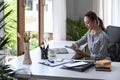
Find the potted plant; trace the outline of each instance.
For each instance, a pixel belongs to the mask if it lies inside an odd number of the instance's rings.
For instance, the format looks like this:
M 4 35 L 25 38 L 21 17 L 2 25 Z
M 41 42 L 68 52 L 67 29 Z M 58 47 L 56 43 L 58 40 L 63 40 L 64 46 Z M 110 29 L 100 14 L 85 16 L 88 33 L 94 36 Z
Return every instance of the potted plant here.
M 12 10 L 10 10 L 5 14 L 3 14 L 4 10 L 8 7 L 10 6 L 6 3 L 3 2 L 5 1 L 0 1 L 0 17 L 1 15 L 0 20 L 0 80 L 13 80 L 13 76 L 15 72 L 11 69 L 10 70 L 10 66 L 9 65 L 5 65 L 5 52 L 6 46 L 5 48 L 6 44 L 8 44 L 10 42 L 11 36 L 6 30 L 5 25 L 9 22 L 5 22 L 5 20 L 12 12 Z
M 72 40 L 75 41 L 79 39 L 87 32 L 87 27 L 86 29 L 85 25 L 83 21 L 83 17 L 79 17 L 79 20 L 74 20 L 69 18 L 68 17 L 66 22 L 67 26 L 67 38 L 68 40 Z
M 11 69 L 10 70 L 10 66 L 8 65 L 6 65 L 2 66 L 4 65 L 0 65 L 0 80 L 17 80 L 15 77 L 15 71 Z
M 68 18 L 66 22 L 67 24 L 67 39 L 69 40 L 76 41 L 80 39 L 88 30 L 84 23 L 83 18 L 84 17 L 79 17 L 79 19 L 77 20 L 75 20 Z M 88 47 L 89 46 L 85 46 L 84 50 L 85 52 L 89 52 Z

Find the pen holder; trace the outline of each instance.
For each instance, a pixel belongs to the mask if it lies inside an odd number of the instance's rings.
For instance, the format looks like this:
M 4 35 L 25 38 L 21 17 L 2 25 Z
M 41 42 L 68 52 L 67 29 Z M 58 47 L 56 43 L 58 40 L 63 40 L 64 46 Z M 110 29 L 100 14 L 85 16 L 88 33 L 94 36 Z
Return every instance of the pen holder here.
M 41 52 L 41 59 L 48 59 L 48 52 L 49 46 L 45 47 L 47 48 L 40 46 Z
M 41 59 L 48 59 L 48 50 L 43 50 L 45 49 L 41 50 Z

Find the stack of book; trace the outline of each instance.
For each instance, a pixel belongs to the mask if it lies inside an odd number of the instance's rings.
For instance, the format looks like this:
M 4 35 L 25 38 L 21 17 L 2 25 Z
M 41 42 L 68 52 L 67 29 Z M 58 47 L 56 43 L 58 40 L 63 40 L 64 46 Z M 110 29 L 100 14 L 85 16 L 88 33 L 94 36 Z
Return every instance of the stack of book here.
M 111 61 L 110 60 L 102 59 L 104 60 L 100 60 L 96 61 L 95 67 L 96 71 L 111 71 Z

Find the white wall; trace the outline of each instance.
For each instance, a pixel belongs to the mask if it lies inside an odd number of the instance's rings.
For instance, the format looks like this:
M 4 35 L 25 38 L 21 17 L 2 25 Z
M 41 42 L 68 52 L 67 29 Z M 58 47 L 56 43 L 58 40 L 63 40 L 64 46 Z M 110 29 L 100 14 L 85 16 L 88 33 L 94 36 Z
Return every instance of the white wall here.
M 67 7 L 67 17 L 74 19 L 78 19 L 80 15 L 81 16 L 85 16 L 83 15 L 90 10 L 93 10 L 93 0 L 66 0 L 67 5 L 66 3 Z
M 61 40 L 66 40 L 66 0 L 53 0 L 53 40 L 58 40 L 56 41 Z

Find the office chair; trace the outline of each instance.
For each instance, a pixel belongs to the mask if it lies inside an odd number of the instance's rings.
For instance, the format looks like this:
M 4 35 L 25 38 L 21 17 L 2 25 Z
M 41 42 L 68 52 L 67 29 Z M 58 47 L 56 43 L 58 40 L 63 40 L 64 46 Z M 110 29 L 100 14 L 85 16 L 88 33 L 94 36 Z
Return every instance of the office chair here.
M 120 62 L 120 27 L 118 26 L 113 26 L 111 25 L 106 28 L 106 29 L 110 42 L 108 50 L 108 52 L 110 55 L 111 60 L 116 62 Z

